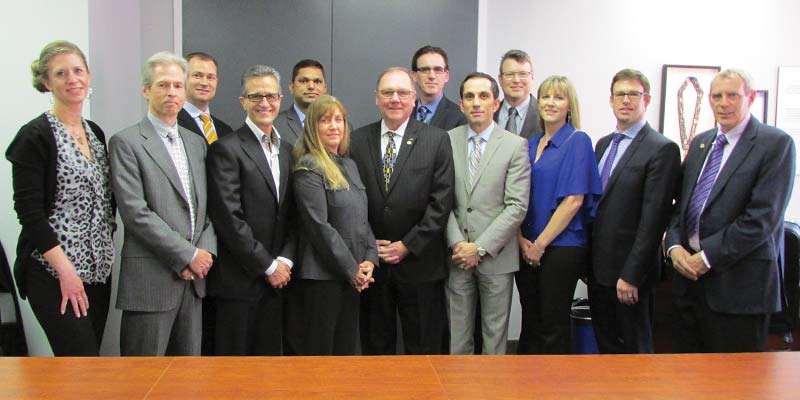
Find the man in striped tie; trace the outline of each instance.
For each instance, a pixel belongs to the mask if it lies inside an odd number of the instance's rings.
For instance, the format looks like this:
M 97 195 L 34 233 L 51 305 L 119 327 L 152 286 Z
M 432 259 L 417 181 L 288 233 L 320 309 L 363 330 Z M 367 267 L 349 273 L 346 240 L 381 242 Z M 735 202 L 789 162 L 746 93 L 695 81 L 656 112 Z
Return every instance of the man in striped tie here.
M 194 132 L 204 138 L 208 144 L 212 144 L 222 136 L 232 132 L 232 128 L 227 124 L 215 116 L 211 115 L 209 104 L 215 98 L 219 77 L 217 71 L 217 62 L 211 55 L 201 52 L 194 52 L 186 56 L 189 66 L 188 78 L 186 88 L 186 101 L 178 116 L 179 125 Z
M 795 168 L 795 147 L 792 138 L 780 129 L 763 124 L 749 114 L 749 109 L 755 95 L 750 78 L 743 70 L 728 69 L 717 74 L 710 84 L 709 101 L 719 126 L 696 137 L 692 142 L 684 163 L 680 202 L 672 218 L 666 239 L 669 255 L 676 271 L 673 290 L 673 344 L 675 352 L 741 352 L 766 350 L 770 314 L 780 310 L 780 264 L 783 241 L 783 218 L 792 190 Z

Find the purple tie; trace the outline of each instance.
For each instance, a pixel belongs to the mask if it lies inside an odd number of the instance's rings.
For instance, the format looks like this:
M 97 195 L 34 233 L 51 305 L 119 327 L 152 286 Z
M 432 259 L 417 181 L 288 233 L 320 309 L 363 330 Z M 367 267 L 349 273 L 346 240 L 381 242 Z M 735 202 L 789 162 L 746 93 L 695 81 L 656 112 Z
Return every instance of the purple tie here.
M 619 144 L 624 137 L 624 135 L 620 133 L 614 133 L 612 136 L 612 143 L 607 156 L 601 172 L 601 179 L 602 189 L 605 190 L 609 178 L 611 173 L 612 166 L 616 156 L 618 150 Z
M 705 203 L 712 189 L 721 165 L 724 146 L 729 142 L 723 134 L 719 134 L 716 139 L 706 164 L 690 198 L 686 219 L 689 235 L 690 237 L 699 230 L 699 218 Z

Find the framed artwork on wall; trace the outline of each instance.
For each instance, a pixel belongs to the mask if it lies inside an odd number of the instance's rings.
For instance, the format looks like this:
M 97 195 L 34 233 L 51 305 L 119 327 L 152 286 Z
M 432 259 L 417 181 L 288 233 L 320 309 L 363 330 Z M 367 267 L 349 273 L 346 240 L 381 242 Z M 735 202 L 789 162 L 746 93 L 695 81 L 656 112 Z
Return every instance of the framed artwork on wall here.
M 661 116 L 659 129 L 666 136 L 679 144 L 682 157 L 684 157 L 694 136 L 714 127 L 716 123 L 714 116 L 707 99 L 711 81 L 716 74 L 722 69 L 718 66 L 665 65 L 662 68 Z

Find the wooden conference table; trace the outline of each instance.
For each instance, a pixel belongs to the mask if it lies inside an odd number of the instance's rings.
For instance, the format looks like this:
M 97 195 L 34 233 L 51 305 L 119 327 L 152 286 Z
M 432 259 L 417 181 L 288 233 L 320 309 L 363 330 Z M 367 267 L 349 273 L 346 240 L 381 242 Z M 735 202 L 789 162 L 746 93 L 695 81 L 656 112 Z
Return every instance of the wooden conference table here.
M 339 399 L 365 398 L 376 399 L 724 399 L 781 399 L 800 398 L 800 353 L 781 352 L 757 354 L 580 356 L 413 356 L 377 357 L 208 357 L 116 358 L 0 358 L 0 399 L 262 399 L 266 398 Z

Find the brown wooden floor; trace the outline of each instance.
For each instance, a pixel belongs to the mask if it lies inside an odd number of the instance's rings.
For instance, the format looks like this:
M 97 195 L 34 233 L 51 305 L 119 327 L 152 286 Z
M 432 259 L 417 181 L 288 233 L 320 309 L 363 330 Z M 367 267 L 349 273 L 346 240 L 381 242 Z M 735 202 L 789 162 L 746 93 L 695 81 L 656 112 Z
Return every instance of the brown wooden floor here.
M 266 398 L 335 399 L 599 399 L 795 399 L 800 391 L 800 353 L 779 352 L 755 354 L 708 354 L 556 356 L 397 356 L 375 357 L 237 357 L 87 358 L 0 358 L 0 399 L 104 399 L 262 399 Z

